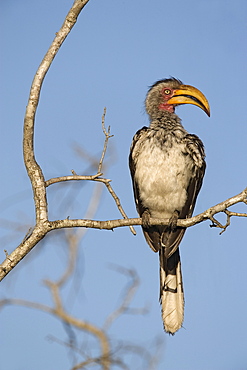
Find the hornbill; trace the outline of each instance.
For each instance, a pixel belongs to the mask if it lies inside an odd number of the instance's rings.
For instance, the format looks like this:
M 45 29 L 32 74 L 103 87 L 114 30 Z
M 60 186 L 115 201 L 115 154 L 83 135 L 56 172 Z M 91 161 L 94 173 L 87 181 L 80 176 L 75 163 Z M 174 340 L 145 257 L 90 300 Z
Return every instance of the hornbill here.
M 192 86 L 182 84 L 180 80 L 172 78 L 157 81 L 152 85 L 147 94 L 145 102 L 146 111 L 150 119 L 150 125 L 141 129 L 135 134 L 130 148 L 129 163 L 132 180 L 137 211 L 142 219 L 142 228 L 146 241 L 154 252 L 159 252 L 160 264 L 160 301 L 162 309 L 162 317 L 165 331 L 173 334 L 182 327 L 184 312 L 184 299 L 179 249 L 179 245 L 185 232 L 185 228 L 177 227 L 177 218 L 183 219 L 191 217 L 199 191 L 201 187 L 206 165 L 204 160 L 205 156 L 203 143 L 196 135 L 188 133 L 181 124 L 181 120 L 175 113 L 175 106 L 183 104 L 192 104 L 198 106 L 210 116 L 209 104 L 206 98 L 199 90 Z M 150 226 L 150 218 L 158 218 L 169 219 L 169 226 Z

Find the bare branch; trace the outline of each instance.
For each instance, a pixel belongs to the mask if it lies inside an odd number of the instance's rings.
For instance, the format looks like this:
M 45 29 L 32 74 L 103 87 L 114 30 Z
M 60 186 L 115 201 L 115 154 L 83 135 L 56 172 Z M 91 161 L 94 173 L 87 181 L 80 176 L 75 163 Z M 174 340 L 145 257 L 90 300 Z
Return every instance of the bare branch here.
M 110 138 L 114 136 L 112 135 L 110 135 L 110 126 L 108 126 L 108 131 L 106 131 L 105 126 L 105 122 L 106 108 L 104 108 L 104 111 L 102 117 L 102 129 L 105 136 L 104 148 L 103 149 L 100 161 L 99 160 L 98 172 L 101 172 L 102 170 L 103 161 L 104 159 L 107 148 L 108 143 L 109 139 Z
M 52 229 L 68 227 L 87 227 L 99 229 L 112 230 L 115 228 L 120 227 L 135 225 L 142 225 L 142 218 L 131 218 L 129 219 L 123 219 L 103 221 L 89 220 L 59 220 L 50 222 L 50 228 Z M 193 217 L 186 219 L 177 219 L 177 227 L 190 227 L 200 223 L 206 220 L 210 220 L 215 215 L 222 212 L 225 212 L 229 207 L 242 202 L 247 198 L 247 187 L 239 194 L 220 203 Z M 150 225 L 169 225 L 169 219 L 164 219 L 150 218 Z M 247 217 L 245 213 L 241 213 L 240 216 Z
M 48 217 L 47 202 L 45 188 L 45 182 L 43 173 L 35 158 L 34 151 L 34 127 L 36 111 L 39 101 L 40 93 L 43 81 L 48 70 L 59 49 L 76 22 L 78 16 L 83 8 L 89 0 L 75 0 L 74 3 L 66 17 L 61 29 L 57 33 L 51 45 L 43 59 L 35 75 L 31 88 L 24 121 L 23 153 L 25 165 L 32 185 L 34 195 L 36 218 L 37 223 L 46 221 Z
M 225 212 L 223 213 L 225 213 L 227 218 L 226 221 L 225 225 L 217 226 L 222 228 L 222 232 L 221 230 L 220 235 L 226 230 L 228 226 L 230 226 L 231 217 L 233 216 L 242 217 L 247 217 L 247 213 L 241 213 L 228 211 L 227 209 L 223 211 Z M 244 200 L 243 202 L 245 203 Z
M 50 180 L 45 181 L 45 186 L 47 187 L 53 184 L 61 182 L 70 181 L 85 181 L 92 181 L 105 182 L 106 179 L 99 178 L 99 176 L 103 175 L 102 173 L 98 173 L 94 175 L 86 176 L 79 175 L 75 174 L 75 171 L 73 171 L 73 175 L 68 176 L 64 176 L 48 179 Z M 110 180 L 109 180 L 107 181 L 112 181 Z
M 25 237 L 21 244 L 10 254 L 9 254 L 0 266 L 0 281 L 23 259 L 32 249 L 38 242 L 42 240 L 47 233 L 47 228 L 45 223 L 44 223 L 40 226 L 38 226 L 33 229 L 29 236 L 25 236 Z
M 112 230 L 115 228 L 120 227 L 138 225 L 142 225 L 142 219 L 138 218 L 132 218 L 130 219 L 122 219 L 103 221 L 80 219 L 68 219 L 52 221 L 47 221 L 35 227 L 28 237 L 9 255 L 6 258 L 0 266 L 0 280 L 2 280 L 30 251 L 47 233 L 55 229 L 79 227 Z M 247 199 L 247 188 L 237 195 L 222 202 L 212 207 L 196 216 L 186 219 L 178 219 L 177 224 L 178 227 L 184 227 L 188 228 L 213 217 L 216 213 L 224 212 L 231 206 L 238 203 L 243 202 Z M 150 218 L 150 225 L 169 225 L 169 219 L 158 219 Z M 245 213 L 240 213 L 241 217 L 247 217 Z M 222 224 L 223 230 L 225 228 Z
M 88 176 L 73 175 L 71 176 L 64 176 L 50 179 L 45 182 L 45 186 L 47 187 L 51 185 L 59 182 L 68 181 L 82 180 L 93 181 L 104 183 L 107 188 L 107 189 L 113 198 L 122 216 L 127 220 L 128 218 L 120 202 L 120 201 L 119 197 L 118 197 L 110 184 L 111 180 L 109 179 L 100 178 L 99 176 L 103 175 L 101 174 L 103 173 L 97 173 L 96 175 Z M 130 229 L 133 234 L 136 235 L 136 232 L 132 225 L 131 227 L 130 225 Z
M 73 171 L 73 176 L 66 176 L 55 178 L 50 179 L 45 182 L 45 186 L 47 187 L 51 185 L 52 184 L 64 181 L 84 180 L 95 181 L 96 181 L 104 183 L 111 196 L 112 196 L 120 212 L 124 219 L 128 219 L 128 218 L 120 202 L 120 200 L 117 196 L 115 192 L 110 184 L 111 180 L 109 179 L 99 178 L 103 175 L 102 170 L 103 163 L 105 156 L 109 139 L 110 138 L 114 136 L 110 134 L 110 126 L 108 126 L 108 131 L 106 131 L 105 124 L 106 107 L 104 110 L 102 117 L 102 129 L 105 136 L 105 140 L 103 149 L 101 157 L 99 162 L 97 174 L 96 175 L 88 176 L 80 176 L 75 173 L 75 171 Z M 136 235 L 136 232 L 133 226 L 130 226 L 130 229 L 133 234 Z
M 109 192 L 112 196 L 122 216 L 127 220 L 128 218 L 126 214 L 121 205 L 120 200 L 117 196 L 110 184 L 110 181 L 106 180 L 104 182 Z M 131 232 L 135 235 L 136 235 L 136 232 L 133 226 L 129 225 L 130 227 Z

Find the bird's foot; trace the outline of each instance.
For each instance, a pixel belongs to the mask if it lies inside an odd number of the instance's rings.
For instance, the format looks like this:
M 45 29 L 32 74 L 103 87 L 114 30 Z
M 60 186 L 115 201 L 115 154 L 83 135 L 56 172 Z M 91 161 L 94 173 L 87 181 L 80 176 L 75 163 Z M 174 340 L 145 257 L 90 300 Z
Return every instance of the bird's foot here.
M 142 213 L 141 219 L 142 217 L 142 226 L 145 228 L 149 228 L 151 226 L 150 223 L 150 217 L 151 217 L 149 212 L 150 211 L 146 210 Z
M 179 214 L 180 213 L 176 210 L 170 218 L 169 221 L 169 225 L 168 225 L 171 231 L 174 231 L 175 230 L 177 226 L 177 222 Z

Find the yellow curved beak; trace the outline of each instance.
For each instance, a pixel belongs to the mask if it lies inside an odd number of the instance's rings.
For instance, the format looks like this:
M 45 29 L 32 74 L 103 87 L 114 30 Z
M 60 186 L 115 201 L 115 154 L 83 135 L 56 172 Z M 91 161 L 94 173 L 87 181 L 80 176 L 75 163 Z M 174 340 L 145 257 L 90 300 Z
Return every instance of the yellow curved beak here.
M 178 88 L 180 89 L 175 90 L 173 97 L 166 102 L 169 104 L 173 104 L 177 105 L 184 104 L 191 104 L 195 105 L 199 107 L 209 116 L 210 116 L 210 109 L 209 104 L 206 98 L 201 91 L 194 87 L 189 85 L 182 85 Z

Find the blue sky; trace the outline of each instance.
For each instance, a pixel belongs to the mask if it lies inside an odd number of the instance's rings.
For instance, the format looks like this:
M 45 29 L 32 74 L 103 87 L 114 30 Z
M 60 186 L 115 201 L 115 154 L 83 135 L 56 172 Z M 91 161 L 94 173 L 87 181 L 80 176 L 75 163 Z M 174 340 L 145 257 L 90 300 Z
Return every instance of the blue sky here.
M 204 143 L 207 156 L 207 169 L 202 189 L 198 198 L 195 214 L 242 191 L 247 186 L 246 151 L 247 126 L 246 121 L 246 26 L 247 4 L 245 0 L 194 0 L 170 2 L 162 0 L 105 1 L 91 0 L 83 10 L 77 23 L 56 57 L 45 79 L 36 118 L 35 137 L 35 152 L 46 178 L 70 174 L 72 168 L 78 173 L 88 174 L 88 163 L 76 154 L 74 147 L 79 144 L 92 155 L 100 155 L 104 139 L 101 129 L 102 108 L 107 107 L 106 125 L 110 125 L 113 136 L 109 147 L 108 160 L 113 162 L 106 173 L 130 218 L 136 216 L 128 167 L 128 156 L 131 140 L 137 130 L 148 123 L 143 104 L 148 87 L 158 79 L 173 76 L 200 89 L 208 98 L 211 108 L 210 120 L 198 107 L 186 105 L 178 108 L 177 112 L 187 130 L 198 135 Z M 189 228 L 181 244 L 182 267 L 186 301 L 184 327 L 173 338 L 163 332 L 158 299 L 158 256 L 152 252 L 146 244 L 139 227 L 135 238 L 126 227 L 112 232 L 93 230 L 87 233 L 80 246 L 77 267 L 77 278 L 63 292 L 68 309 L 75 315 L 102 326 L 108 314 L 118 306 L 126 282 L 125 278 L 108 267 L 110 263 L 136 269 L 141 283 L 131 307 L 148 306 L 150 311 L 145 315 L 124 315 L 113 324 L 110 334 L 114 340 L 125 340 L 150 348 L 156 337 L 163 339 L 162 358 L 156 369 L 181 370 L 242 370 L 247 368 L 246 338 L 247 326 L 247 272 L 246 219 L 235 218 L 226 232 L 219 236 L 219 230 L 210 228 L 208 222 Z M 0 143 L 1 165 L 0 234 L 1 248 L 10 252 L 20 243 L 28 229 L 35 222 L 31 188 L 26 174 L 22 156 L 22 141 L 23 119 L 31 83 L 35 72 L 73 1 L 58 0 L 28 1 L 7 0 L 1 2 L 1 132 Z M 71 356 L 64 347 L 47 339 L 48 334 L 66 341 L 67 336 L 60 322 L 46 315 L 26 308 L 8 307 L 1 311 L 1 368 L 8 370 L 34 369 L 39 370 L 68 369 L 71 364 Z M 2 297 L 17 297 L 50 304 L 50 297 L 41 280 L 45 278 L 58 278 L 66 260 L 66 248 L 62 231 L 48 236 L 2 283 Z M 51 218 L 82 218 L 95 184 L 76 183 L 62 186 L 53 185 L 48 193 Z M 104 220 L 120 217 L 112 199 L 104 189 L 102 201 L 95 218 Z M 143 369 L 134 356 L 128 362 L 131 369 Z M 246 207 L 240 205 L 232 208 L 246 213 Z

